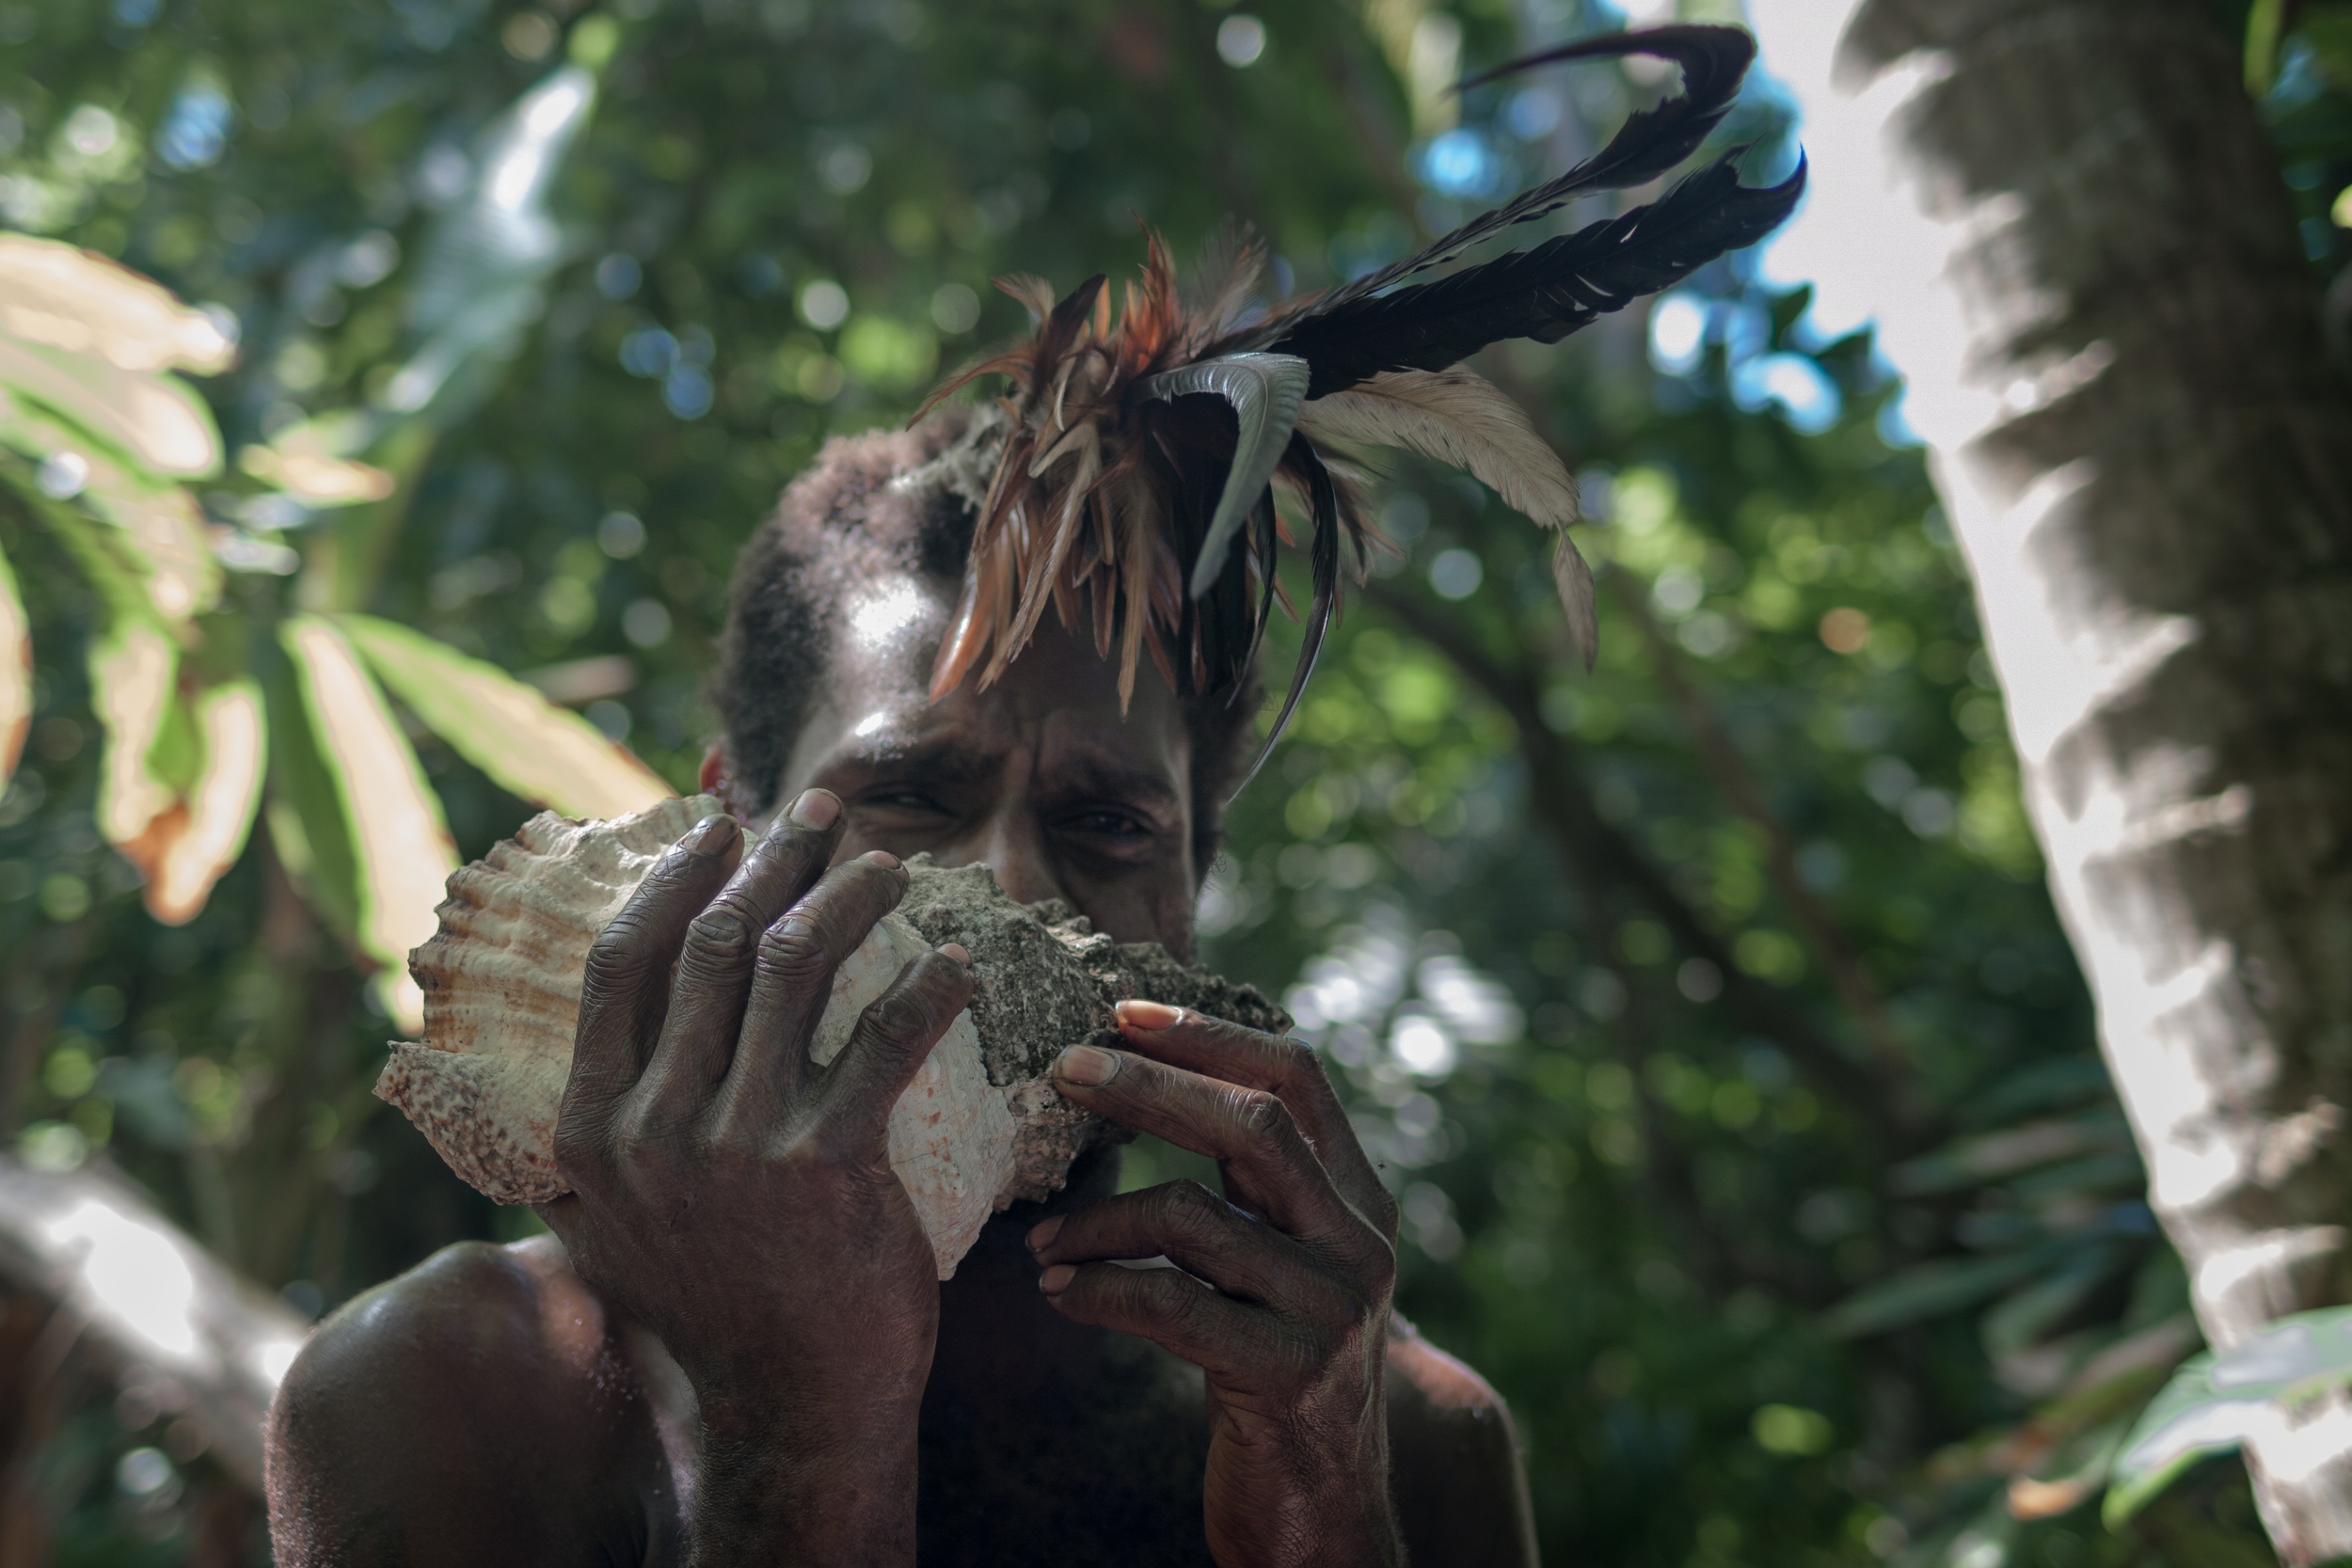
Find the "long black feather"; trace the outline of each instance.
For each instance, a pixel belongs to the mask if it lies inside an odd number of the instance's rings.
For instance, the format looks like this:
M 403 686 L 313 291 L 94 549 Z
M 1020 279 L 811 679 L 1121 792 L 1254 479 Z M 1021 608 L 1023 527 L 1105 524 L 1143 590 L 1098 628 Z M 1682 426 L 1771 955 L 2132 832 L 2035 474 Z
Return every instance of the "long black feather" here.
M 1458 227 L 1422 250 L 1327 293 L 1307 307 L 1309 316 L 1326 314 L 1430 268 L 1452 261 L 1474 245 L 1509 227 L 1549 214 L 1584 192 L 1635 186 L 1664 174 L 1694 151 L 1729 110 L 1756 51 L 1753 38 L 1740 27 L 1691 24 L 1594 38 L 1514 60 L 1460 84 L 1462 90 L 1549 63 L 1642 54 L 1672 59 L 1683 68 L 1683 92 L 1630 116 L 1602 150 L 1572 169 Z
M 1278 539 L 1278 518 L 1271 487 L 1262 495 L 1253 517 L 1254 548 L 1262 580 L 1260 600 L 1247 650 L 1237 664 L 1228 705 L 1238 699 L 1247 683 L 1246 674 L 1259 654 L 1271 615 L 1276 588 L 1276 561 Z
M 1312 602 L 1302 623 L 1302 644 L 1287 696 L 1255 759 L 1229 799 L 1237 798 L 1263 768 L 1290 723 L 1311 676 L 1334 611 L 1339 589 L 1341 513 L 1337 487 L 1319 454 L 1306 438 L 1295 434 L 1284 459 L 1287 467 L 1308 477 L 1312 515 L 1312 533 L 1310 547 Z
M 1725 252 L 1755 243 L 1782 222 L 1804 192 L 1805 166 L 1774 187 L 1742 187 L 1728 157 L 1677 183 L 1658 202 L 1429 283 L 1410 286 L 1296 320 L 1272 351 L 1304 357 L 1311 368 L 1308 397 L 1320 397 L 1391 370 L 1443 370 L 1498 341 L 1519 337 L 1550 343 L 1640 297 L 1670 286 Z

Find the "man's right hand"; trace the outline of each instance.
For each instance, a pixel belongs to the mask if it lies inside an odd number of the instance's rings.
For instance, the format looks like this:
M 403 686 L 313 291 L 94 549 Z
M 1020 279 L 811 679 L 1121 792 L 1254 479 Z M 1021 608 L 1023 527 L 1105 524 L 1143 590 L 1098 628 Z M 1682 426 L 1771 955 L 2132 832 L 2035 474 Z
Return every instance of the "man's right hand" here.
M 693 1529 L 696 1560 L 913 1560 L 915 1422 L 934 1348 L 938 1300 L 933 1253 L 886 1155 L 886 1120 L 896 1101 L 972 992 L 967 956 L 952 945 L 915 960 L 864 1015 L 845 1050 L 825 1069 L 810 1063 L 809 1045 L 839 965 L 905 894 L 906 875 L 895 858 L 878 850 L 827 869 L 840 832 L 842 803 L 827 791 L 806 791 L 747 855 L 733 818 L 708 818 L 666 854 L 596 944 L 588 963 L 573 1065 L 554 1142 L 570 1195 L 540 1209 L 580 1275 L 657 1334 L 694 1386 L 704 1438 Z

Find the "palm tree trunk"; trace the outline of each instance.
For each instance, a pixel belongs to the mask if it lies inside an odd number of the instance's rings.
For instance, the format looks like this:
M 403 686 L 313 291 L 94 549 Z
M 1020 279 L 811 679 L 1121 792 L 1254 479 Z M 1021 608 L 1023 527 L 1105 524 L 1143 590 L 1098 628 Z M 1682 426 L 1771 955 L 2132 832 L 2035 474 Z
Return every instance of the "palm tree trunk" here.
M 2203 0 L 1756 0 L 1767 61 L 1804 97 L 1818 204 L 1789 260 L 1880 322 L 1883 344 L 1912 380 L 1911 418 L 1932 447 L 1941 495 L 1969 559 L 2057 901 L 2098 1001 L 2103 1046 L 2147 1159 L 2153 1204 L 2189 1267 L 2206 1336 L 2228 1348 L 2280 1314 L 2352 1300 L 2352 1148 L 2344 1123 L 2352 1097 L 2352 400 L 2323 348 L 2318 288 L 2303 257 L 2275 157 L 2240 85 L 2235 50 Z M 2266 1526 L 2291 1564 L 2352 1554 L 2352 1400 L 2315 1407 L 2249 1455 Z

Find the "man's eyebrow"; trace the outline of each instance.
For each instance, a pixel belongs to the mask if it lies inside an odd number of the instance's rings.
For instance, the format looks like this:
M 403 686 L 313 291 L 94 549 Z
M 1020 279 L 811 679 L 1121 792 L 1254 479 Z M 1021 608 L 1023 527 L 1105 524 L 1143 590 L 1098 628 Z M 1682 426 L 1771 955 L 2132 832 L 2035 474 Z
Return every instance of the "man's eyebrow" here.
M 1120 799 L 1174 812 L 1180 804 L 1179 793 L 1164 777 L 1148 768 L 1102 756 L 1083 754 L 1068 758 L 1057 782 L 1081 793 Z
M 948 786 L 981 783 L 1003 765 L 998 755 L 950 736 L 907 741 L 894 739 L 886 732 L 873 738 L 838 749 L 827 765 L 848 767 L 869 774 L 914 775 Z

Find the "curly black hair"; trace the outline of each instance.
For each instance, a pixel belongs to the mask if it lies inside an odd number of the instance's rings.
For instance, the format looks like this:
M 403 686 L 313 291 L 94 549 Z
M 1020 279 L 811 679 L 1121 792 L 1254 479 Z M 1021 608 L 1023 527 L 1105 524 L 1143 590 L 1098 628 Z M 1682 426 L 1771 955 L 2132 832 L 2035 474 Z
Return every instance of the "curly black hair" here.
M 881 431 L 832 439 L 784 492 L 774 511 L 744 546 L 734 569 L 730 607 L 710 693 L 722 721 L 730 777 L 742 805 L 763 811 L 771 803 L 836 640 L 835 617 L 860 586 L 911 573 L 955 587 L 962 578 L 982 493 L 993 466 L 995 435 L 985 417 L 952 408 L 940 410 L 911 431 Z M 1204 875 L 1222 840 L 1224 802 L 1246 758 L 1260 693 L 1253 669 L 1238 698 L 1229 689 L 1185 698 L 1182 705 L 1191 742 L 1194 874 Z

